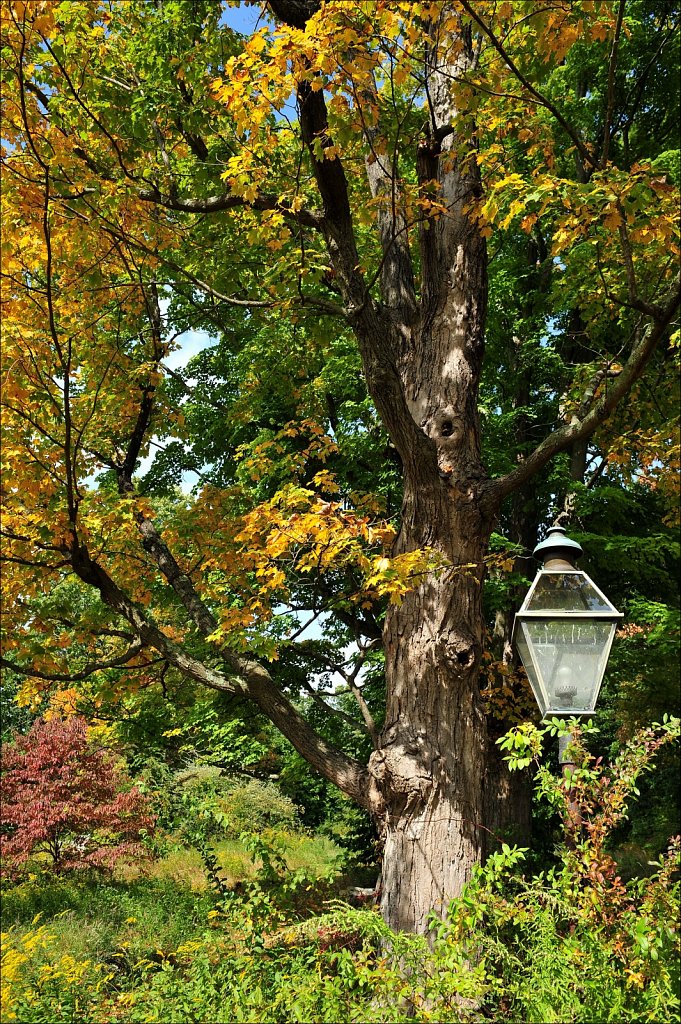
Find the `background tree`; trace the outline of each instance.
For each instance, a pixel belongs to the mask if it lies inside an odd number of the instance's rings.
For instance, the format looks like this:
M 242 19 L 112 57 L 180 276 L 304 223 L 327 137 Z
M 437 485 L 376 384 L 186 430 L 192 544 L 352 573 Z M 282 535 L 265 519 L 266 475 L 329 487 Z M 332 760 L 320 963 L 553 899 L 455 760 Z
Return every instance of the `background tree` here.
M 489 549 L 497 523 L 516 546 L 531 545 L 533 528 L 585 472 L 595 485 L 625 434 L 604 425 L 648 372 L 667 380 L 679 345 L 670 332 L 678 306 L 676 190 L 668 174 L 669 152 L 653 155 L 643 142 L 657 110 L 665 143 L 672 128 L 658 82 L 678 52 L 678 11 L 641 2 L 545 4 L 272 2 L 247 37 L 230 27 L 228 10 L 212 2 L 93 3 L 14 3 L 3 10 L 8 227 L 6 260 L 8 480 L 4 521 L 12 671 L 25 677 L 28 703 L 53 683 L 114 684 L 121 695 L 173 674 L 254 702 L 315 769 L 371 813 L 383 839 L 383 913 L 393 927 L 424 930 L 430 910 L 459 889 L 499 824 L 509 782 L 498 768 L 480 686 L 486 630 L 482 580 L 508 568 L 509 554 Z M 371 755 L 339 747 L 313 728 L 297 700 L 304 691 L 318 708 L 325 696 L 310 680 L 331 671 L 354 696 Z M 637 430 L 632 469 L 653 472 L 672 450 L 668 415 L 631 402 Z M 191 326 L 219 339 L 182 374 L 167 367 L 174 339 Z M 363 682 L 380 644 L 385 655 L 386 702 L 381 708 Z M 499 661 L 508 663 L 508 609 L 498 608 Z M 192 496 L 171 492 L 184 468 L 199 474 Z M 302 615 L 325 623 L 322 641 L 301 637 Z M 132 478 L 152 446 L 163 450 L 145 480 Z M 492 248 L 493 308 L 488 316 L 488 245 Z
M 119 860 L 138 859 L 143 852 L 141 839 L 155 825 L 148 798 L 132 786 L 125 770 L 114 754 L 89 738 L 85 718 L 75 717 L 65 720 L 54 717 L 47 721 L 37 719 L 27 734 L 4 746 L 0 781 L 1 803 L 0 837 L 4 872 L 16 872 L 29 858 L 39 854 L 48 855 L 48 869 L 59 872 L 81 868 L 109 869 Z

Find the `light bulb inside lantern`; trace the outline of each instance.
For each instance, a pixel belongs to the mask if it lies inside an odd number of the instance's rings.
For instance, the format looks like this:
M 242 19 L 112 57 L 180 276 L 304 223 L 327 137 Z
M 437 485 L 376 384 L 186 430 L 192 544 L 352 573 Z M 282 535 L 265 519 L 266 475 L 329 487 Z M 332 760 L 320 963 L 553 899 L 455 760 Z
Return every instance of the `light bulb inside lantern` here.
M 557 670 L 556 674 L 555 697 L 566 707 L 571 707 L 573 700 L 577 693 L 577 687 L 574 681 L 572 670 L 568 665 L 562 665 Z

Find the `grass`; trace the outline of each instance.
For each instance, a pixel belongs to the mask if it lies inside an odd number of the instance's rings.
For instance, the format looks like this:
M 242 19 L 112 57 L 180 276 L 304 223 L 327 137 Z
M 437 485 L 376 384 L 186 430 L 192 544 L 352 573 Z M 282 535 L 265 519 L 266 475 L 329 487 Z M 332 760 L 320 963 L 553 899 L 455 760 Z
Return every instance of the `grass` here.
M 3 927 L 13 926 L 17 937 L 32 929 L 37 917 L 41 924 L 46 924 L 59 949 L 75 958 L 103 960 L 123 947 L 133 955 L 142 955 L 146 950 L 174 946 L 183 942 L 188 934 L 205 925 L 212 903 L 208 893 L 200 894 L 183 885 L 167 880 L 139 879 L 131 882 L 84 877 L 28 881 L 3 894 Z
M 263 838 L 272 842 L 285 859 L 289 869 L 293 871 L 302 870 L 312 878 L 319 877 L 340 866 L 344 854 L 329 837 L 297 833 L 286 830 L 270 829 L 263 832 Z M 196 849 L 184 847 L 172 851 L 162 858 L 147 865 L 125 865 L 117 868 L 116 877 L 122 881 L 131 882 L 144 877 L 152 879 L 172 881 L 195 892 L 204 892 L 209 887 L 200 854 Z M 253 878 L 261 865 L 254 861 L 239 839 L 226 839 L 214 844 L 213 848 L 225 880 L 230 885 Z
M 36 876 L 4 892 L 2 904 L 3 931 L 12 926 L 17 939 L 31 929 L 37 916 L 40 924 L 48 924 L 59 950 L 76 958 L 104 960 L 123 949 L 131 956 L 140 957 L 150 950 L 174 948 L 207 928 L 213 899 L 199 853 L 195 850 L 185 848 L 171 852 L 161 859 L 141 867 L 120 867 L 113 879 L 84 874 L 59 877 Z M 293 870 L 302 869 L 312 878 L 321 876 L 338 865 L 343 854 L 328 838 L 277 831 L 271 836 Z M 233 884 L 253 878 L 258 868 L 239 840 L 227 840 L 216 844 L 216 855 L 226 882 Z

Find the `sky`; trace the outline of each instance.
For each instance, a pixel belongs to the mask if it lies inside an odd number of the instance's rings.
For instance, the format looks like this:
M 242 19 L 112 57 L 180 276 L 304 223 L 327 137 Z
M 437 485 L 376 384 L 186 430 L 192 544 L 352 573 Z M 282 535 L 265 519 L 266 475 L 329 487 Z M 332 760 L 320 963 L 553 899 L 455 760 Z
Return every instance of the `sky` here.
M 264 4 L 248 5 L 240 2 L 237 6 L 224 8 L 220 23 L 228 26 L 241 33 L 246 34 L 251 32 L 262 23 L 270 20 L 263 12 Z

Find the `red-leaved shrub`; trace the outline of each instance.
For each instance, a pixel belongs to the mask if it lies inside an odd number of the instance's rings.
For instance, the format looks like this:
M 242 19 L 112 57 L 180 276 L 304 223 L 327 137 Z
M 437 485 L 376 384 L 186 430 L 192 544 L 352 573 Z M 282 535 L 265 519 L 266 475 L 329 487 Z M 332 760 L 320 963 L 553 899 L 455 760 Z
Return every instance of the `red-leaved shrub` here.
M 48 854 L 48 867 L 57 872 L 87 867 L 110 870 L 116 861 L 133 859 L 142 855 L 141 837 L 155 825 L 148 798 L 131 786 L 129 778 L 113 753 L 88 741 L 85 718 L 75 717 L 68 719 L 37 720 L 26 736 L 16 736 L 14 742 L 4 745 L 0 773 L 0 848 L 3 872 L 13 875 L 35 854 Z

